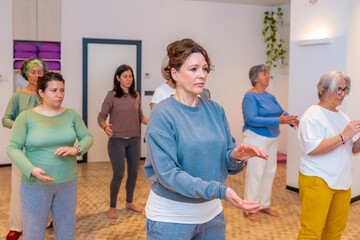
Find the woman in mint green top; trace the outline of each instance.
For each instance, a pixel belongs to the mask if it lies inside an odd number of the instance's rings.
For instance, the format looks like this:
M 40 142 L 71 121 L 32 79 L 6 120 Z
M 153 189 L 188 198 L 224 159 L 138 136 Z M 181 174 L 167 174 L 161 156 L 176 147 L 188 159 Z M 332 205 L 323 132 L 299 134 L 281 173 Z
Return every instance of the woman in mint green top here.
M 3 117 L 2 122 L 3 126 L 7 128 L 11 128 L 15 120 L 20 113 L 25 110 L 38 106 L 40 103 L 40 96 L 36 94 L 31 94 L 23 90 L 22 90 L 15 92 L 10 99 Z
M 10 99 L 7 106 L 6 110 L 2 119 L 3 126 L 7 128 L 11 128 L 15 120 L 20 113 L 25 110 L 38 106 L 40 103 L 40 97 L 37 93 L 37 82 L 39 77 L 43 76 L 44 72 L 48 71 L 45 64 L 39 59 L 31 58 L 32 59 L 25 60 L 20 69 L 20 73 L 23 78 L 28 81 L 28 86 L 19 91 L 15 92 Z
M 43 76 L 44 72 L 47 72 L 46 65 L 39 59 L 32 58 L 24 61 L 20 69 L 20 73 L 23 78 L 28 81 L 28 86 L 14 93 L 10 99 L 3 117 L 2 122 L 3 126 L 10 129 L 18 115 L 23 111 L 38 106 L 40 103 L 40 97 L 37 93 L 37 82 L 39 77 Z M 7 239 L 18 240 L 23 229 L 20 199 L 20 170 L 14 165 L 12 165 L 11 182 L 11 194 L 9 226 L 10 230 L 7 236 Z
M 48 215 L 51 208 L 56 239 L 73 239 L 75 235 L 75 218 L 77 191 L 77 167 L 76 156 L 84 154 L 89 149 L 93 142 L 93 138 L 87 129 L 82 119 L 74 110 L 65 108 L 61 106 L 64 96 L 64 81 L 61 75 L 57 73 L 49 72 L 38 80 L 38 92 L 42 99 L 42 103 L 37 107 L 25 111 L 20 114 L 13 125 L 7 152 L 10 158 L 22 172 L 20 191 L 24 230 L 24 239 L 44 239 Z M 75 139 L 79 139 L 78 143 L 74 147 Z M 22 151 L 25 146 L 26 152 Z
M 77 151 L 75 155 L 70 154 L 66 156 L 53 154 L 57 149 L 63 146 L 72 147 L 77 137 L 80 141 L 77 145 L 83 150 L 78 152 L 81 155 L 88 150 L 92 142 L 92 137 L 78 113 L 72 109 L 66 109 L 58 115 L 52 116 L 46 116 L 30 108 L 19 115 L 12 131 L 8 148 L 8 152 L 9 156 L 22 172 L 21 181 L 32 184 L 37 184 L 41 185 L 62 183 L 73 180 L 77 178 L 76 163 L 76 159 Z M 43 169 L 47 175 L 54 179 L 53 181 L 44 181 L 33 176 L 32 172 L 35 167 Z M 22 150 L 24 146 L 26 150 L 25 154 Z

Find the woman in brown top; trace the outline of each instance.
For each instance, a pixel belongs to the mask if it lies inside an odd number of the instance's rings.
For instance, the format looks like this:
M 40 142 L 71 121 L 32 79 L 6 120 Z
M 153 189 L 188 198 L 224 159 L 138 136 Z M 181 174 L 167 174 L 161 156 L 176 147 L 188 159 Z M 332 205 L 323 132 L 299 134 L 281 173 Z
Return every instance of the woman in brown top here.
M 148 118 L 142 114 L 141 103 L 139 94 L 135 89 L 135 83 L 133 71 L 130 66 L 123 64 L 117 68 L 114 77 L 114 85 L 113 90 L 108 93 L 102 105 L 101 111 L 98 116 L 98 122 L 100 127 L 104 129 L 105 133 L 109 136 L 108 149 L 108 153 L 111 161 L 113 172 L 113 177 L 110 186 L 110 207 L 108 215 L 108 219 L 117 219 L 116 208 L 117 197 L 124 174 L 125 166 L 125 156 L 127 161 L 127 170 L 128 176 L 126 184 L 126 202 L 125 207 L 136 212 L 142 212 L 143 209 L 133 204 L 133 195 L 135 187 L 140 156 L 140 123 L 147 124 Z M 106 121 L 109 114 L 110 116 L 109 124 L 107 126 Z

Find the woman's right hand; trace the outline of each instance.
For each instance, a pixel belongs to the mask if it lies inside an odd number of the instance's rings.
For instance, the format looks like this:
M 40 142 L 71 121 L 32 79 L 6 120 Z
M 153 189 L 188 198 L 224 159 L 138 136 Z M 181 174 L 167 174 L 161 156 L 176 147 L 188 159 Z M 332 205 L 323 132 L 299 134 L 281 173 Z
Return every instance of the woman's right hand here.
M 31 172 L 32 175 L 38 179 L 42 181 L 47 181 L 45 182 L 49 181 L 50 182 L 55 181 L 55 179 L 45 175 L 46 174 L 45 170 L 41 169 L 42 168 L 35 167 Z
M 228 201 L 235 207 L 243 210 L 248 212 L 253 211 L 258 211 L 264 208 L 260 205 L 262 204 L 257 203 L 254 201 L 244 200 L 237 195 L 237 194 L 232 188 L 228 187 L 226 191 L 226 195 L 227 201 Z
M 109 136 L 107 137 L 110 137 L 110 139 L 113 135 L 113 130 L 111 128 L 112 124 L 110 124 L 108 125 L 104 128 L 105 133 Z

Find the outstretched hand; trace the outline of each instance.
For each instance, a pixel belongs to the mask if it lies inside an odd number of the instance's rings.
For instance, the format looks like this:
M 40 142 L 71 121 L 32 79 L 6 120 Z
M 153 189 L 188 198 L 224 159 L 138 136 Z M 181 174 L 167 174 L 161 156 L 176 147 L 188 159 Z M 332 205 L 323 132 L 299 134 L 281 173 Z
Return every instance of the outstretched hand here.
M 285 116 L 286 112 L 283 112 L 279 117 L 279 124 L 288 124 L 293 126 L 295 130 L 297 128 L 298 128 L 299 123 L 298 116 L 296 115 L 289 115 Z
M 231 154 L 231 157 L 235 159 L 247 161 L 250 158 L 254 157 L 258 157 L 262 158 L 266 160 L 269 156 L 269 155 L 258 147 L 248 144 L 241 144 L 235 148 L 234 149 Z
M 345 141 L 346 141 L 354 136 L 358 133 L 360 132 L 360 120 L 353 120 L 347 125 L 341 134 L 344 137 Z
M 288 125 L 291 125 L 294 129 L 295 131 L 299 126 L 299 124 L 300 120 L 296 118 L 297 119 L 295 119 Z
M 51 182 L 56 180 L 55 179 L 45 175 L 46 174 L 45 170 L 41 169 L 42 168 L 35 167 L 31 172 L 32 175 L 38 179 L 42 181 L 47 181 Z
M 227 201 L 228 201 L 235 207 L 243 210 L 248 212 L 253 211 L 258 211 L 264 208 L 260 204 L 253 201 L 244 200 L 237 195 L 237 194 L 232 188 L 228 187 L 226 191 L 226 195 Z

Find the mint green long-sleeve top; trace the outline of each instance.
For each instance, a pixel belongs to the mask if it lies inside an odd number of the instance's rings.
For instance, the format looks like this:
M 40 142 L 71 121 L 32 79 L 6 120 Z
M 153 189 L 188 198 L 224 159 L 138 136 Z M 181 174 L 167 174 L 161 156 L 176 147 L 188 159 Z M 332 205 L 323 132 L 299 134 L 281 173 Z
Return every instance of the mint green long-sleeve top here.
M 15 92 L 10 99 L 7 106 L 6 110 L 2 119 L 2 125 L 7 128 L 11 128 L 12 124 L 21 112 L 35 107 L 39 105 L 40 103 L 40 96 L 38 95 L 32 95 L 21 90 L 16 92 Z
M 55 116 L 45 116 L 30 109 L 20 113 L 13 125 L 7 150 L 7 153 L 10 158 L 22 172 L 21 180 L 26 183 L 42 185 L 68 182 L 77 178 L 77 165 L 76 156 L 59 156 L 54 154 L 55 150 L 61 147 L 68 146 L 73 147 L 77 137 L 79 141 L 77 146 L 81 147 L 83 155 L 90 148 L 93 142 L 93 138 L 87 129 L 83 121 L 77 112 L 72 109 L 67 109 L 63 112 Z M 35 166 L 45 170 L 47 175 L 55 179 L 55 182 L 44 182 L 34 177 L 31 173 Z M 22 151 L 25 146 L 25 152 Z

